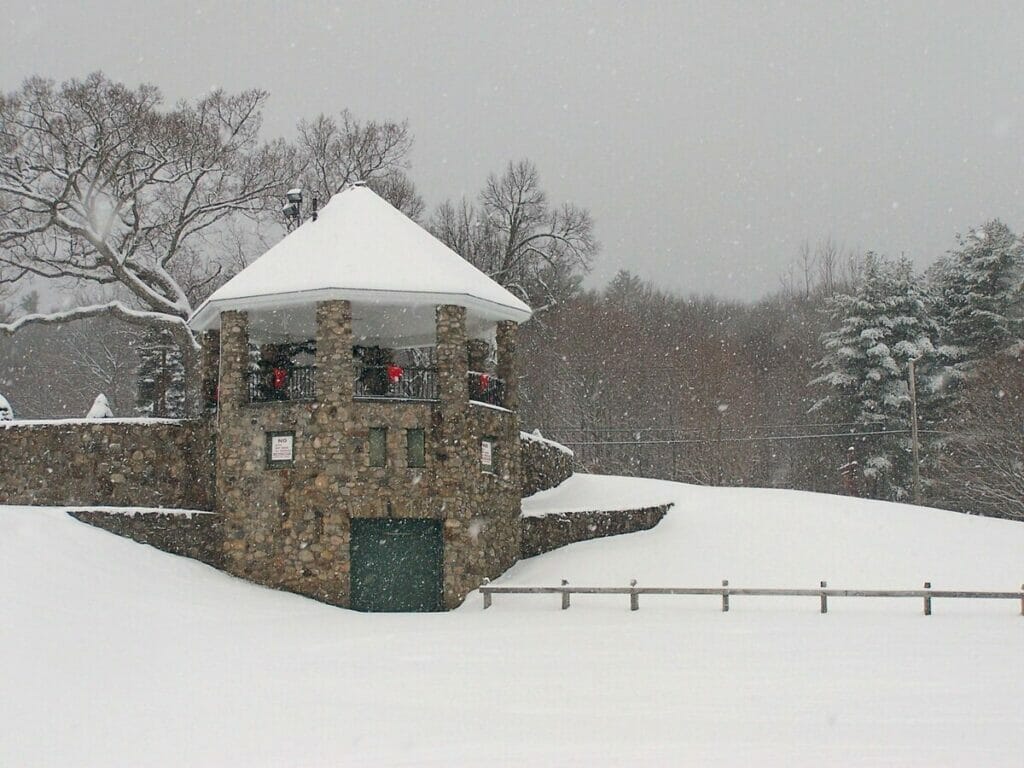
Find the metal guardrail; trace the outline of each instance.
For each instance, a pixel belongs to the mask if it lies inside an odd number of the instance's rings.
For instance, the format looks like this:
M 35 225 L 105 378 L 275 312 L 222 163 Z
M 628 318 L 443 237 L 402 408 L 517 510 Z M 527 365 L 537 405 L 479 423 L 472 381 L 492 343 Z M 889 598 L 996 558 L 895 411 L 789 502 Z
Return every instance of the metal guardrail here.
M 439 398 L 437 369 L 426 367 L 403 367 L 384 365 L 376 366 L 360 365 L 355 367 L 354 397 L 366 399 L 382 398 L 432 401 Z
M 728 580 L 724 580 L 721 587 L 640 587 L 634 579 L 628 587 L 573 587 L 564 579 L 560 586 L 542 587 L 491 586 L 487 580 L 479 589 L 483 597 L 483 609 L 491 607 L 494 594 L 560 594 L 562 610 L 570 608 L 570 594 L 589 594 L 630 595 L 630 610 L 639 610 L 639 595 L 709 595 L 720 596 L 722 612 L 729 612 L 731 596 L 776 596 L 817 597 L 820 601 L 820 613 L 828 612 L 828 598 L 833 597 L 903 598 L 919 598 L 923 600 L 924 615 L 932 615 L 932 599 L 1012 599 L 1021 601 L 1020 613 L 1024 617 L 1024 583 L 1019 591 L 932 590 L 930 582 L 925 582 L 923 589 L 896 590 L 866 589 L 843 589 L 827 588 L 827 582 L 822 581 L 817 589 L 759 588 L 731 587 Z
M 504 380 L 485 372 L 475 371 L 469 371 L 467 377 L 469 400 L 497 406 L 504 406 L 505 384 Z
M 254 371 L 249 374 L 248 387 L 250 402 L 309 401 L 316 399 L 315 376 L 315 366 L 298 366 L 293 367 Z

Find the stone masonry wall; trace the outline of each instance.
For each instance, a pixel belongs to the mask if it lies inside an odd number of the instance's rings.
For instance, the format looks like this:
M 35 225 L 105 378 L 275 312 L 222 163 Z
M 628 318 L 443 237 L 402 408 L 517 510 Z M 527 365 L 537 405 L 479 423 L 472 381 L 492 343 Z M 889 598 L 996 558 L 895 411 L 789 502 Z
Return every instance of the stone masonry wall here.
M 160 513 L 146 511 L 130 512 L 79 511 L 71 510 L 68 514 L 81 521 L 113 533 L 173 554 L 190 557 L 218 568 L 223 568 L 223 542 L 220 516 L 213 513 L 199 512 L 188 514 Z
M 9 422 L 0 424 L 0 503 L 39 505 L 94 505 L 164 507 L 211 510 L 213 502 L 213 438 L 209 423 L 203 420 L 177 422 L 134 419 L 39 422 Z
M 568 478 L 573 472 L 573 455 L 571 451 L 550 441 L 541 438 L 536 434 L 522 433 L 520 437 L 520 445 L 522 468 L 522 479 L 521 496 L 525 498 L 539 491 L 555 487 Z
M 579 541 L 646 530 L 652 528 L 662 520 L 673 504 L 666 504 L 661 506 L 621 511 L 602 511 L 553 514 L 537 517 L 526 517 L 522 518 L 521 558 L 531 557 Z
M 437 308 L 437 363 L 440 400 L 433 402 L 353 400 L 351 309 L 348 302 L 332 301 L 318 305 L 316 402 L 249 403 L 244 377 L 248 339 L 247 320 L 243 313 L 227 312 L 221 316 L 220 393 L 217 420 L 217 509 L 223 517 L 226 569 L 241 577 L 343 606 L 350 602 L 350 520 L 359 517 L 429 518 L 443 521 L 444 563 L 443 604 L 454 608 L 487 577 L 495 577 L 517 560 L 519 548 L 519 486 L 518 427 L 514 411 L 469 405 L 464 308 L 447 306 Z M 287 466 L 267 467 L 266 434 L 273 431 L 294 432 L 294 461 Z M 387 427 L 387 467 L 370 467 L 367 436 L 371 427 Z M 425 467 L 407 466 L 405 443 L 407 429 L 425 430 Z M 498 439 L 497 463 L 490 473 L 481 472 L 479 440 L 484 435 Z M 499 342 L 499 362 L 514 339 L 514 330 L 505 329 Z

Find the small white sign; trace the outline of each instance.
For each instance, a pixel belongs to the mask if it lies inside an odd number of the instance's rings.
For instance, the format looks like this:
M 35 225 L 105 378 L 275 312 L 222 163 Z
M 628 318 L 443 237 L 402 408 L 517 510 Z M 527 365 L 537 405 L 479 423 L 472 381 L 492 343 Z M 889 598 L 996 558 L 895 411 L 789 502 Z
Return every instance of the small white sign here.
M 273 435 L 271 441 L 270 460 L 273 462 L 293 461 L 294 441 L 294 435 Z
M 481 465 L 488 468 L 492 466 L 493 460 L 493 443 L 488 440 L 483 440 L 481 443 Z

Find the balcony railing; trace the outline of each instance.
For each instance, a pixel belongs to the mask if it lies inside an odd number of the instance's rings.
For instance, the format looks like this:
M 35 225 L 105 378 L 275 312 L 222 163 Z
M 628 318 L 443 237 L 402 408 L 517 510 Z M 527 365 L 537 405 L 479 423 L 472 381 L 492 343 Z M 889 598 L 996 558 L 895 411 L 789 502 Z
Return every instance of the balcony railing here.
M 250 373 L 248 385 L 250 402 L 301 401 L 316 400 L 315 377 L 315 366 L 299 366 L 255 371 Z
M 467 378 L 469 398 L 470 400 L 497 406 L 503 406 L 505 385 L 503 380 L 486 372 L 470 371 Z
M 437 371 L 435 368 L 421 367 L 401 367 L 394 365 L 368 366 L 359 365 L 355 368 L 354 397 L 368 399 L 379 398 L 433 401 L 439 399 Z

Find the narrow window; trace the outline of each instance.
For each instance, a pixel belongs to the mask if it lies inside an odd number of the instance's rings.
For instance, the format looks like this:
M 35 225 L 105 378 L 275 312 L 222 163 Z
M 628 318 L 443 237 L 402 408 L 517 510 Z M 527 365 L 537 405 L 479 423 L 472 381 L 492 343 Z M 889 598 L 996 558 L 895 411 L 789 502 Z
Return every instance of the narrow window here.
M 369 433 L 369 463 L 371 467 L 385 467 L 387 463 L 387 429 L 382 427 L 370 428 Z
M 407 432 L 407 465 L 410 467 L 425 467 L 425 438 L 423 429 L 409 429 Z

